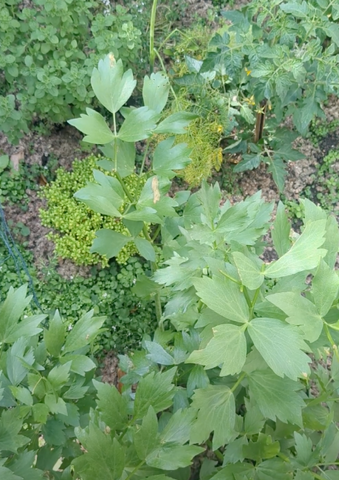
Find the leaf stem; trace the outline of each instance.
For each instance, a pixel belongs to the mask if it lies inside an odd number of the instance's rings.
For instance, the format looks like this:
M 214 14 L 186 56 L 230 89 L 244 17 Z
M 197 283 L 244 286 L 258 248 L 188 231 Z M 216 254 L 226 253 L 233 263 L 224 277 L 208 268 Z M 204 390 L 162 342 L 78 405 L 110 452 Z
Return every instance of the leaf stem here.
M 150 26 L 150 49 L 149 53 L 150 57 L 149 56 L 150 66 L 150 72 L 153 73 L 154 67 L 155 54 L 154 45 L 155 32 L 156 14 L 158 0 L 153 0 L 151 13 Z
M 143 460 L 143 461 L 139 463 L 125 479 L 126 480 L 130 480 L 133 476 L 137 470 L 138 470 L 145 464 L 145 460 Z
M 219 461 L 223 462 L 224 458 L 222 453 L 219 449 L 215 450 L 213 450 L 213 448 L 211 440 L 207 440 L 206 443 L 206 444 L 210 450 L 212 450 L 215 455 Z
M 240 286 L 242 286 L 242 283 L 225 272 L 221 270 L 219 270 L 220 273 L 233 282 Z
M 239 385 L 246 376 L 246 374 L 247 373 L 243 372 L 242 373 L 239 377 L 237 381 L 230 390 L 233 394 L 234 392 Z
M 142 163 L 140 169 L 139 175 L 140 177 L 142 173 L 144 168 L 147 155 L 149 147 L 150 139 L 147 139 L 146 145 L 143 157 Z

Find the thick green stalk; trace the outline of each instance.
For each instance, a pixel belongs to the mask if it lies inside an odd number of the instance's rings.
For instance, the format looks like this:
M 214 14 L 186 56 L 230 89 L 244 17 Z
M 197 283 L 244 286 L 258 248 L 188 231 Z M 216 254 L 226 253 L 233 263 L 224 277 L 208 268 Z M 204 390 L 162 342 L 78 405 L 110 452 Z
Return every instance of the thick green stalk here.
M 155 33 L 156 13 L 158 0 L 153 0 L 150 23 L 150 55 L 149 59 L 150 63 L 150 72 L 153 73 L 154 67 L 155 54 L 154 45 Z

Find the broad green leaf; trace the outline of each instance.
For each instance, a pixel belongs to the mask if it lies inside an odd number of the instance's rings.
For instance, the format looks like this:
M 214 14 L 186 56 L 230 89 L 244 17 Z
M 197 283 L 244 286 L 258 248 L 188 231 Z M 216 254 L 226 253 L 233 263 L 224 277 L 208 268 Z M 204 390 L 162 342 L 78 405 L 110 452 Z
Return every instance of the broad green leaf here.
M 133 75 L 130 69 L 125 72 L 124 73 L 122 61 L 120 59 L 116 62 L 112 53 L 106 55 L 105 59 L 99 61 L 98 68 L 94 68 L 91 79 L 91 84 L 94 92 L 100 103 L 112 113 L 116 113 L 127 101 L 130 97 L 136 85 L 136 80 L 133 79 Z
M 118 134 L 118 138 L 123 141 L 128 142 L 136 142 L 148 138 L 156 127 L 156 123 L 160 116 L 155 112 L 147 107 L 141 107 L 135 109 L 130 112 L 121 127 Z
M 33 350 L 33 348 L 28 348 L 28 343 L 29 339 L 24 337 L 20 337 L 11 347 L 7 352 L 6 359 L 7 375 L 12 385 L 18 386 L 27 375 L 28 371 L 27 366 L 32 366 L 35 360 Z
M 249 308 L 243 294 L 240 291 L 240 286 L 227 278 L 223 279 L 217 277 L 209 278 L 205 277 L 200 279 L 196 279 L 193 283 L 197 291 L 197 294 L 207 306 L 209 308 L 223 317 L 238 323 L 246 323 L 249 319 Z
M 24 285 L 19 288 L 15 290 L 11 287 L 8 292 L 5 300 L 0 306 L 0 342 L 4 342 L 8 332 L 13 327 L 15 328 L 19 320 L 26 308 L 29 304 L 31 300 L 32 296 L 26 297 L 27 289 L 27 285 Z
M 254 474 L 254 465 L 246 462 L 239 462 L 234 464 L 230 464 L 220 470 L 216 475 L 212 476 L 210 480 L 245 480 L 252 479 Z
M 170 185 L 168 179 L 164 178 L 160 178 L 156 176 L 151 176 L 146 182 L 142 190 L 136 207 L 140 211 L 149 208 L 156 211 L 158 220 L 155 223 L 163 223 L 167 217 L 173 217 L 177 216 L 175 209 L 178 205 L 174 199 L 167 195 Z M 128 213 L 125 217 L 126 218 L 130 217 Z M 132 214 L 136 212 L 132 212 Z
M 163 430 L 162 431 L 159 438 L 162 443 L 175 443 L 184 444 L 189 441 L 191 428 L 194 421 L 196 417 L 196 411 L 192 408 L 187 408 L 185 409 L 179 409 L 173 414 Z
M 148 107 L 157 113 L 161 113 L 166 105 L 168 98 L 170 86 L 168 78 L 160 72 L 152 73 L 150 77 L 146 76 L 144 77 L 143 90 L 142 94 L 143 96 L 144 105 Z
M 129 212 L 123 216 L 123 218 L 128 220 L 135 221 L 139 222 L 140 221 L 148 223 L 160 223 L 163 221 L 162 220 L 157 213 L 157 211 L 155 208 L 147 207 L 139 207 L 139 209 Z
M 158 134 L 164 133 L 171 134 L 186 134 L 186 129 L 191 121 L 199 117 L 198 115 L 188 112 L 178 112 L 170 115 L 157 126 L 154 132 Z
M 323 328 L 323 321 L 314 304 L 309 300 L 297 292 L 285 292 L 269 295 L 265 298 L 272 303 L 289 316 L 285 320 L 292 325 L 297 325 L 301 327 L 301 332 L 299 332 L 307 341 L 314 342 L 319 338 Z
M 275 220 L 273 224 L 272 238 L 275 249 L 279 256 L 280 257 L 287 253 L 291 246 L 290 234 L 291 226 L 288 219 L 283 203 L 279 202 L 278 206 Z
M 323 245 L 322 245 L 325 250 L 327 250 L 327 253 L 324 258 L 324 260 L 332 269 L 335 265 L 337 256 L 339 241 L 339 230 L 337 221 L 334 216 L 329 216 L 327 220 L 326 227 L 326 232 L 325 241 Z
M 193 351 L 185 363 L 195 363 L 204 365 L 206 369 L 210 369 L 222 364 L 223 364 L 220 374 L 220 376 L 234 375 L 241 372 L 243 366 L 246 360 L 247 347 L 245 334 L 243 328 L 233 325 L 219 325 L 213 328 L 213 337 L 204 349 Z
M 302 105 L 298 105 L 298 108 L 295 108 L 293 112 L 293 118 L 294 124 L 300 134 L 304 136 L 308 133 L 309 125 L 313 118 L 318 112 L 319 108 L 317 102 L 313 96 L 307 96 Z
M 262 414 L 266 419 L 270 419 L 274 421 L 278 418 L 285 423 L 289 422 L 298 425 L 302 427 L 302 418 L 301 413 L 302 409 L 305 405 L 301 395 L 298 394 L 300 387 L 298 383 L 287 378 L 281 378 L 277 376 L 270 370 L 255 370 L 248 375 L 249 390 L 250 398 L 256 402 Z
M 9 164 L 9 162 L 10 160 L 8 155 L 1 155 L 0 158 L 0 174 Z
M 234 252 L 232 255 L 240 277 L 243 285 L 251 290 L 255 290 L 259 288 L 262 284 L 264 280 L 264 275 L 261 270 L 260 265 L 261 261 L 259 262 L 255 262 L 250 258 L 246 256 L 240 252 Z
M 169 137 L 158 144 L 154 151 L 153 158 L 153 170 L 156 175 L 172 178 L 176 175 L 175 170 L 180 170 L 186 167 L 191 161 L 189 157 L 191 151 L 184 142 L 173 146 L 174 142 L 174 137 Z
M 155 262 L 156 258 L 156 255 L 155 250 L 151 242 L 145 239 L 140 237 L 135 237 L 134 242 L 140 255 L 141 256 L 147 260 L 153 262 Z
M 44 399 L 44 403 L 48 406 L 50 413 L 55 414 L 67 415 L 67 409 L 65 401 L 54 393 L 47 393 Z
M 156 373 L 152 372 L 141 379 L 138 385 L 136 392 L 134 404 L 134 418 L 137 419 L 144 417 L 148 410 L 149 406 L 153 407 L 156 413 L 166 409 L 172 404 L 172 400 L 175 392 L 173 383 L 173 379 L 176 372 L 176 368 L 172 368 L 164 372 L 160 372 Z
M 198 446 L 190 445 L 181 445 L 171 444 L 167 445 L 165 444 L 152 452 L 146 459 L 147 465 L 160 469 L 165 470 L 176 470 L 191 465 L 193 458 L 203 452 L 204 448 Z
M 148 352 L 150 352 L 145 356 L 148 358 L 152 361 L 161 365 L 173 365 L 176 363 L 173 357 L 158 343 L 149 341 L 145 341 L 145 346 Z
M 243 445 L 243 451 L 245 458 L 253 460 L 259 462 L 264 459 L 268 459 L 276 457 L 280 451 L 280 445 L 278 441 L 273 441 L 271 436 L 266 434 L 260 433 L 256 441 L 250 440 L 247 445 Z
M 220 206 L 221 196 L 220 188 L 218 184 L 210 185 L 205 181 L 203 181 L 201 188 L 197 193 L 197 197 L 201 203 L 204 215 L 208 221 L 208 225 L 213 229 L 215 219 L 219 211 Z
M 101 114 L 90 108 L 86 108 L 86 114 L 80 114 L 80 118 L 72 119 L 68 121 L 69 124 L 75 127 L 80 131 L 85 134 L 84 141 L 90 143 L 96 144 L 100 144 L 104 145 L 113 141 L 115 137 L 111 130 L 109 128 L 104 118 Z
M 44 330 L 44 340 L 47 351 L 54 357 L 59 357 L 62 347 L 64 343 L 66 331 L 66 326 L 63 322 L 60 316 L 58 311 L 56 311 L 52 319 L 49 323 L 49 328 Z
M 143 418 L 141 426 L 136 426 L 137 430 L 134 435 L 134 444 L 136 452 L 140 460 L 145 460 L 148 455 L 152 452 L 159 443 L 157 436 L 158 432 L 158 422 L 156 414 L 152 406 L 150 406 L 147 413 Z
M 308 6 L 306 1 L 301 1 L 303 2 L 299 3 L 291 1 L 280 5 L 280 9 L 284 11 L 285 13 L 289 13 L 297 18 L 306 18 L 309 10 L 308 11 Z
M 14 478 L 19 478 L 25 480 L 45 480 L 45 472 L 32 466 L 35 464 L 36 451 L 26 451 L 22 452 L 8 464 L 8 466 L 14 474 L 20 476 Z M 10 480 L 4 475 L 3 477 L 0 469 L 0 476 L 1 480 Z
M 248 326 L 248 332 L 255 346 L 268 365 L 278 376 L 282 377 L 286 376 L 294 380 L 307 374 L 308 375 L 310 371 L 309 364 L 312 360 L 301 350 L 307 350 L 307 346 L 292 326 L 286 324 L 279 320 L 270 318 L 256 318 L 251 321 Z
M 102 229 L 95 232 L 96 237 L 93 242 L 92 246 L 90 250 L 91 253 L 98 253 L 101 255 L 105 256 L 109 259 L 117 256 L 120 251 L 126 244 L 132 240 L 132 237 L 128 236 L 112 230 Z
M 239 173 L 244 171 L 253 170 L 253 169 L 258 167 L 260 164 L 262 160 L 262 156 L 259 154 L 254 154 L 250 153 L 252 154 L 245 154 L 242 156 L 242 160 L 233 168 L 233 171 Z
M 67 383 L 69 379 L 69 374 L 72 362 L 68 362 L 62 365 L 56 365 L 49 373 L 47 377 L 48 380 L 52 386 L 54 391 L 57 391 Z
M 0 418 L 0 451 L 3 452 L 10 451 L 8 452 L 16 453 L 19 448 L 25 445 L 30 442 L 30 439 L 26 437 L 18 434 L 22 429 L 23 420 L 19 418 L 19 409 L 15 408 L 16 409 L 3 410 Z
M 272 278 L 278 278 L 294 274 L 303 271 L 312 269 L 316 267 L 321 259 L 326 255 L 327 251 L 324 249 L 319 248 L 324 244 L 326 231 L 325 228 L 326 224 L 326 220 L 318 220 L 320 221 L 311 222 L 306 225 L 304 230 L 289 251 L 286 253 L 275 262 L 268 266 L 265 272 L 265 276 Z
M 100 149 L 104 155 L 113 160 L 114 160 L 116 154 L 117 160 L 117 171 L 119 175 L 123 178 L 133 173 L 135 165 L 136 149 L 134 144 L 122 141 L 118 138 L 114 138 L 111 143 L 100 148 Z M 115 170 L 115 165 L 114 161 L 109 162 L 108 160 L 98 160 L 97 165 L 110 171 Z
M 22 337 L 31 337 L 39 334 L 43 329 L 37 326 L 46 318 L 46 315 L 35 315 L 26 318 L 17 324 L 11 325 L 8 329 L 6 335 L 3 339 L 3 343 L 12 343 L 21 338 Z
M 243 448 L 244 445 L 247 445 L 248 441 L 246 437 L 247 436 L 243 436 L 239 438 L 238 438 L 227 445 L 227 447 L 224 453 L 224 460 L 223 465 L 234 464 L 238 462 L 243 462 L 244 459 Z M 231 477 L 232 479 L 235 477 Z
M 64 445 L 66 441 L 65 431 L 65 427 L 64 422 L 50 417 L 42 428 L 42 433 L 44 437 L 45 442 L 49 445 Z
M 7 460 L 7 458 L 2 458 L 4 459 L 0 459 L 0 478 L 3 480 L 23 480 L 23 478 L 24 477 L 15 475 L 11 470 L 6 467 L 3 466 L 3 462 L 4 464 Z
M 198 388 L 205 388 L 210 383 L 209 378 L 205 371 L 201 365 L 195 365 L 191 371 L 188 378 L 187 383 L 187 393 L 190 398 L 194 390 Z
M 125 448 L 121 446 L 116 438 L 112 439 L 110 435 L 103 433 L 95 424 L 90 424 L 87 431 L 76 427 L 76 434 L 81 444 L 87 452 L 76 458 L 72 462 L 75 468 L 76 473 L 81 476 L 82 480 L 104 479 L 107 480 L 118 480 L 121 476 L 123 472 L 125 464 Z
M 299 467 L 303 468 L 307 467 L 311 469 L 318 463 L 319 456 L 318 452 L 313 452 L 313 444 L 312 440 L 305 435 L 297 432 L 294 432 L 296 455 L 294 461 Z
M 20 402 L 25 405 L 29 405 L 29 406 L 33 405 L 33 398 L 30 392 L 27 388 L 23 387 L 19 387 L 11 386 L 9 387 L 14 397 Z
M 256 473 L 256 478 L 259 480 L 290 480 L 292 475 L 291 471 L 292 469 L 290 464 L 284 460 L 280 458 L 272 458 L 261 463 L 255 467 Z
M 228 442 L 234 433 L 235 419 L 235 402 L 233 394 L 229 387 L 222 385 L 210 385 L 205 388 L 196 390 L 193 396 L 192 407 L 198 410 L 197 420 L 192 426 L 190 438 L 190 442 L 199 444 L 206 441 L 212 432 L 214 432 L 213 439 L 213 451 Z
M 243 428 L 244 432 L 247 436 L 252 435 L 256 435 L 261 432 L 263 428 L 266 421 L 267 416 L 263 415 L 258 406 L 253 405 L 253 401 L 251 405 L 248 401 L 245 401 L 246 408 L 246 412 L 244 420 L 244 426 Z M 258 403 L 258 401 L 255 402 Z
M 100 329 L 107 317 L 93 317 L 94 310 L 91 310 L 83 315 L 78 322 L 74 325 L 73 329 L 69 332 L 67 336 L 63 353 L 73 352 L 82 348 L 90 344 L 98 334 L 100 331 Z

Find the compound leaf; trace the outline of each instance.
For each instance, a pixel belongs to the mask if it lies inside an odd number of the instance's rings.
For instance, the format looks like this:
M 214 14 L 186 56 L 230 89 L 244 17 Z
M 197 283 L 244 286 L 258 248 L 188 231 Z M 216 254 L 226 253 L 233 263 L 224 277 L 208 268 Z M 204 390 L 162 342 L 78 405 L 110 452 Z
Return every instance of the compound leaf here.
M 84 141 L 89 143 L 98 144 L 105 144 L 109 143 L 113 141 L 115 137 L 111 130 L 109 128 L 104 118 L 101 114 L 90 108 L 86 108 L 86 114 L 80 114 L 80 118 L 72 119 L 68 121 L 69 124 L 76 127 L 80 131 L 85 134 Z

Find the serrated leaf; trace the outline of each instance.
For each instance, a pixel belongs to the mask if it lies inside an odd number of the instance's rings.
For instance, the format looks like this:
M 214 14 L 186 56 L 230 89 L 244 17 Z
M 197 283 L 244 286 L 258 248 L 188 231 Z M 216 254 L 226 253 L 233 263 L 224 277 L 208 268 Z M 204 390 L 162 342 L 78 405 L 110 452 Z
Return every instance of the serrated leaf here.
M 63 353 L 73 352 L 82 348 L 90 344 L 98 334 L 100 331 L 100 329 L 107 317 L 93 317 L 94 310 L 91 310 L 83 315 L 78 322 L 74 325 L 73 329 L 69 332 L 67 336 Z
M 117 256 L 121 250 L 126 244 L 132 240 L 132 237 L 128 236 L 112 230 L 102 229 L 95 232 L 96 237 L 94 240 L 90 250 L 91 253 L 97 253 L 106 257 L 109 259 Z
M 339 278 L 336 272 L 325 263 L 324 260 L 321 260 L 317 270 L 313 278 L 312 283 L 312 288 L 313 300 L 318 312 L 322 317 L 326 315 L 330 309 L 334 300 L 337 298 L 339 286 Z
M 309 270 L 317 267 L 320 260 L 322 258 L 326 255 L 327 250 L 319 248 L 324 244 L 326 231 L 325 228 L 326 224 L 326 220 L 319 220 L 314 222 L 309 222 L 300 236 L 296 241 L 289 251 L 278 260 L 269 265 L 265 272 L 265 275 L 270 278 L 277 278 L 291 275 L 303 271 Z
M 183 169 L 191 162 L 189 155 L 191 151 L 184 142 L 173 146 L 174 142 L 174 137 L 169 137 L 158 144 L 154 151 L 153 158 L 153 170 L 156 175 L 172 178 L 176 175 L 174 171 Z
M 210 369 L 223 364 L 220 374 L 220 376 L 234 375 L 241 372 L 243 366 L 246 360 L 247 346 L 244 330 L 243 328 L 233 325 L 219 325 L 213 328 L 213 337 L 204 349 L 193 351 L 185 363 L 196 363 L 205 366 L 206 369 Z
M 272 238 L 275 249 L 279 256 L 280 257 L 284 255 L 289 250 L 291 246 L 290 233 L 291 226 L 288 220 L 283 203 L 279 202 L 278 206 L 275 220 L 273 224 Z
M 93 380 L 94 387 L 96 388 L 98 397 L 97 402 L 98 407 L 101 412 L 102 418 L 106 425 L 114 432 L 124 428 L 128 420 L 127 403 L 127 399 L 120 394 L 115 386 L 113 385 L 106 384 Z
M 31 394 L 28 389 L 24 387 L 19 387 L 11 386 L 9 387 L 14 397 L 20 402 L 25 405 L 29 405 L 29 406 L 33 405 L 33 398 Z
M 58 311 L 56 311 L 52 319 L 49 323 L 49 328 L 44 330 L 44 340 L 47 350 L 52 356 L 57 357 L 59 356 L 65 339 L 66 330 L 66 326 L 63 322 L 60 316 Z
M 314 304 L 309 300 L 297 292 L 281 292 L 283 293 L 272 294 L 267 296 L 266 299 L 284 312 L 287 316 L 286 321 L 291 324 L 300 326 L 304 338 L 309 341 L 312 342 L 316 341 L 319 337 L 323 328 L 323 322 Z
M 262 284 L 264 280 L 264 275 L 261 270 L 260 265 L 261 261 L 257 263 L 250 258 L 246 256 L 240 252 L 234 252 L 232 255 L 240 277 L 242 284 L 251 290 L 255 290 L 259 288 Z
M 186 134 L 186 129 L 191 121 L 199 117 L 198 115 L 188 112 L 178 112 L 170 115 L 164 120 L 161 122 L 159 124 L 155 130 L 155 133 L 159 134 L 163 133 L 174 134 Z
M 148 455 L 154 450 L 159 443 L 157 436 L 158 432 L 158 422 L 156 414 L 152 406 L 150 406 L 147 413 L 144 417 L 141 425 L 137 430 L 134 435 L 134 444 L 136 452 L 140 460 L 145 460 Z
M 83 480 L 92 480 L 95 478 L 99 478 L 107 480 L 116 480 L 121 477 L 125 464 L 125 448 L 121 446 L 116 438 L 112 439 L 111 436 L 104 433 L 95 424 L 90 424 L 87 431 L 76 427 L 76 434 L 80 442 L 86 450 L 86 453 L 76 458 L 72 462 L 75 468 L 76 473 L 80 475 Z
M 104 59 L 99 61 L 98 68 L 94 68 L 91 78 L 91 84 L 94 92 L 100 103 L 112 113 L 116 113 L 127 101 L 130 97 L 136 85 L 136 80 L 133 79 L 133 75 L 130 69 L 125 72 L 123 70 L 123 65 L 121 59 L 115 62 L 113 55 L 109 53 Z M 93 142 L 97 144 L 101 142 Z
M 9 410 L 3 410 L 0 419 L 0 451 L 3 452 L 10 451 L 8 452 L 16 453 L 19 448 L 25 445 L 30 442 L 30 439 L 26 437 L 19 434 L 22 428 L 23 420 L 19 418 L 19 409 L 11 409 Z
M 296 456 L 294 460 L 299 467 L 303 468 L 307 467 L 311 469 L 313 467 L 318 463 L 318 451 L 314 455 L 313 448 L 313 444 L 312 440 L 305 435 L 294 431 L 295 446 L 296 452 Z
M 286 163 L 284 161 L 278 154 L 274 154 L 272 160 L 271 160 L 268 168 L 268 172 L 272 173 L 273 179 L 277 186 L 280 192 L 282 192 L 284 188 L 285 180 L 285 179 L 287 175 Z
M 188 378 L 187 383 L 187 393 L 189 397 L 192 395 L 194 390 L 198 388 L 205 388 L 210 383 L 209 378 L 205 371 L 201 365 L 195 365 L 191 371 Z
M 178 409 L 171 417 L 165 427 L 160 433 L 159 440 L 163 443 L 171 443 L 184 444 L 188 441 L 190 437 L 190 433 L 192 425 L 196 417 L 196 411 L 192 408 Z
M 255 318 L 249 323 L 247 331 L 252 339 L 255 346 L 268 365 L 278 376 L 282 377 L 286 376 L 294 380 L 310 372 L 309 364 L 311 360 L 301 349 L 307 350 L 307 346 L 293 327 L 284 323 L 279 320 L 270 318 Z
M 150 352 L 145 356 L 148 358 L 152 361 L 161 365 L 173 365 L 176 363 L 173 357 L 158 343 L 149 341 L 145 341 L 145 346 L 148 352 Z
M 252 124 L 254 124 L 256 119 L 255 118 L 251 109 L 247 104 L 242 104 L 240 108 L 240 115 L 245 119 L 247 123 Z
M 122 205 L 123 199 L 117 195 L 111 186 L 94 184 L 95 183 L 88 183 L 87 186 L 79 190 L 74 194 L 74 198 L 84 203 L 95 212 L 114 217 L 120 217 L 122 216 L 118 209 Z
M 26 308 L 30 304 L 31 297 L 26 297 L 27 289 L 27 285 L 24 285 L 19 288 L 15 290 L 11 287 L 8 292 L 5 300 L 0 306 L 0 341 L 4 342 L 8 332 L 12 327 L 16 327 L 19 320 Z
M 152 73 L 150 77 L 146 76 L 144 77 L 143 90 L 142 94 L 143 96 L 144 105 L 148 107 L 157 113 L 161 113 L 167 103 L 170 86 L 168 78 L 160 72 L 156 73 Z
M 273 441 L 271 436 L 266 434 L 260 433 L 255 441 L 251 439 L 249 440 L 248 444 L 243 446 L 244 457 L 259 462 L 264 459 L 269 459 L 275 457 L 279 454 L 280 450 L 280 445 L 278 441 Z
M 197 197 L 201 203 L 203 212 L 205 216 L 208 221 L 208 225 L 213 229 L 215 219 L 219 211 L 221 199 L 221 195 L 220 188 L 218 184 L 210 185 L 205 181 L 203 180 L 201 188 L 197 193 Z
M 265 461 L 256 466 L 256 472 L 258 480 L 272 480 L 274 477 L 274 480 L 291 480 L 291 468 L 289 464 L 285 461 L 279 458 L 272 458 Z
M 119 139 L 126 142 L 136 142 L 148 138 L 151 134 L 156 128 L 156 123 L 159 118 L 159 114 L 155 112 L 147 107 L 141 107 L 132 110 L 128 115 L 122 125 L 119 131 L 118 136 Z
M 302 105 L 298 105 L 298 108 L 294 109 L 293 114 L 293 120 L 296 127 L 299 133 L 304 136 L 307 134 L 309 127 L 310 123 L 314 117 L 318 112 L 318 105 L 315 99 L 312 97 L 306 99 Z
M 242 159 L 233 169 L 234 172 L 241 172 L 245 171 L 252 170 L 260 165 L 262 158 L 261 154 L 243 154 Z
M 212 432 L 214 432 L 213 439 L 213 450 L 214 450 L 227 443 L 234 433 L 235 419 L 235 402 L 233 394 L 229 387 L 222 385 L 210 385 L 205 388 L 196 390 L 193 396 L 192 407 L 198 410 L 197 420 L 193 425 L 191 431 L 190 442 L 199 444 L 207 440 Z
M 149 261 L 154 262 L 155 262 L 156 258 L 156 255 L 155 250 L 151 242 L 145 239 L 140 237 L 135 237 L 134 242 L 141 257 L 142 257 Z
M 8 466 L 14 474 L 19 476 L 20 479 L 25 480 L 42 480 L 46 478 L 43 471 L 32 466 L 36 463 L 35 462 L 36 451 L 25 451 L 20 453 L 18 457 L 14 458 L 8 465 Z M 1 480 L 9 480 L 6 476 L 2 476 L 0 469 L 0 475 Z
M 69 374 L 71 366 L 72 363 L 70 361 L 62 365 L 56 365 L 49 373 L 47 377 L 48 380 L 53 387 L 54 391 L 57 391 L 68 382 L 69 378 Z
M 100 144 L 105 144 L 109 143 L 113 141 L 115 137 L 111 130 L 109 128 L 103 116 L 99 113 L 90 108 L 86 108 L 86 114 L 81 114 L 79 118 L 68 120 L 69 124 L 75 127 L 80 131 L 85 134 L 84 141 L 89 143 Z
M 142 418 L 147 412 L 150 405 L 153 407 L 156 413 L 166 409 L 170 406 L 175 392 L 173 383 L 172 382 L 177 369 L 175 367 L 163 372 L 156 373 L 152 372 L 141 379 L 138 385 L 136 392 L 134 404 L 134 419 Z
M 238 323 L 246 323 L 249 319 L 249 308 L 243 294 L 240 291 L 240 286 L 226 278 L 224 279 L 217 277 L 209 278 L 205 277 L 203 278 L 194 280 L 193 284 L 197 290 L 197 294 L 207 306 L 209 308 L 223 317 Z
M 249 391 L 251 400 L 255 400 L 263 416 L 274 421 L 278 418 L 284 423 L 288 422 L 302 426 L 302 409 L 305 405 L 301 395 L 298 394 L 300 387 L 298 383 L 287 378 L 282 379 L 269 370 L 255 370 L 248 375 Z

